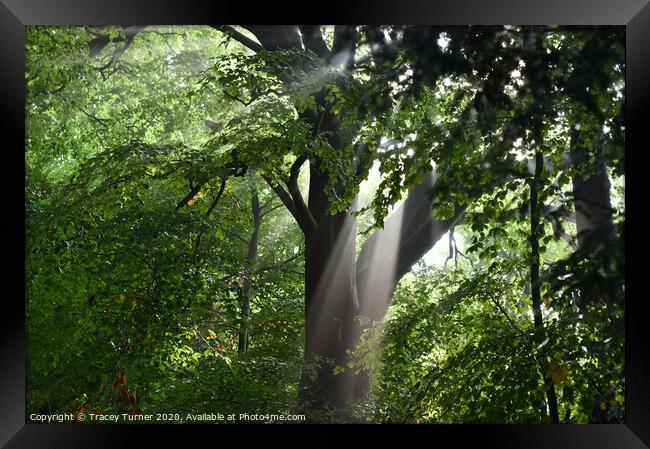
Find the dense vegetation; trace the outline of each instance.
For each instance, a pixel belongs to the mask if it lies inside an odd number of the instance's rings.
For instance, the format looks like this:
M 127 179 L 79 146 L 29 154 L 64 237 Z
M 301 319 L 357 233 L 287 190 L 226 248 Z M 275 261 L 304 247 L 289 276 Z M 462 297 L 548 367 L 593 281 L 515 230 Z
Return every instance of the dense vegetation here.
M 240 27 L 216 26 L 28 27 L 26 32 L 27 414 L 73 412 L 146 414 L 167 413 L 174 422 L 188 422 L 187 414 L 304 414 L 311 422 L 542 423 L 624 422 L 624 355 L 624 34 L 620 27 L 443 27 L 363 26 Z

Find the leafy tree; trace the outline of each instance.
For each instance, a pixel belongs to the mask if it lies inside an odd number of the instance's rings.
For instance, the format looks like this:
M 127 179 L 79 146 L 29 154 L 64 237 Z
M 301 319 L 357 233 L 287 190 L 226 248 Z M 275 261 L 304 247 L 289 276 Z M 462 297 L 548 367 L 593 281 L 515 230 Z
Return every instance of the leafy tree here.
M 376 26 L 128 27 L 33 27 L 27 32 L 28 409 L 125 409 L 134 414 L 166 404 L 192 413 L 218 405 L 224 410 L 306 410 L 311 420 L 471 421 L 486 422 L 621 421 L 623 408 L 622 315 L 624 300 L 621 209 L 610 193 L 622 187 L 624 126 L 622 33 L 619 28 Z M 416 268 L 424 255 L 447 233 L 455 268 Z M 454 235 L 471 244 L 460 252 Z M 363 191 L 375 175 L 374 194 Z

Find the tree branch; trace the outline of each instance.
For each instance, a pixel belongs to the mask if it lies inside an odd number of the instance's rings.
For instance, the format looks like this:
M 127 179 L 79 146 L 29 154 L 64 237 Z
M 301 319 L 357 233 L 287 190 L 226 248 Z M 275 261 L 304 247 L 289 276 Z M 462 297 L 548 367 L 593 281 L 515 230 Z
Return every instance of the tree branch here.
M 573 249 L 577 249 L 577 244 L 574 238 L 565 231 L 560 220 L 563 219 L 569 222 L 575 223 L 575 214 L 562 207 L 553 207 L 543 204 L 539 206 L 539 213 L 551 224 L 555 237 L 564 239 Z M 513 218 L 519 218 L 528 216 L 530 212 L 530 204 L 526 203 L 520 207 L 505 210 L 494 220 L 499 223 L 504 223 Z M 482 213 L 472 211 L 471 215 L 479 215 Z
M 446 267 L 449 260 L 450 260 L 454 257 L 453 232 L 451 229 L 449 232 L 449 238 L 448 251 L 449 251 L 448 255 L 445 260 L 444 265 Z
M 126 28 L 124 28 L 125 38 L 121 38 L 113 40 L 113 42 L 123 41 L 124 45 L 113 52 L 109 60 L 105 65 L 100 67 L 99 71 L 103 78 L 104 76 L 104 71 L 113 65 L 126 51 L 131 45 L 136 35 L 146 27 L 144 26 L 133 26 Z M 109 40 L 108 40 L 99 48 L 93 47 L 93 43 L 91 41 L 91 53 L 97 54 L 108 44 Z
M 317 223 L 304 201 L 304 200 L 298 186 L 297 179 L 302 166 L 308 157 L 304 154 L 298 157 L 291 166 L 289 179 L 287 185 L 294 204 L 298 212 L 303 218 L 307 227 L 310 232 L 317 228 Z
M 263 51 L 264 47 L 258 43 L 247 37 L 235 29 L 231 26 L 227 25 L 212 25 L 212 29 L 213 28 L 229 36 L 246 47 L 256 52 Z
M 190 200 L 196 196 L 196 195 L 200 190 L 202 186 L 202 182 L 190 188 L 190 192 L 178 203 L 175 209 L 177 210 L 186 205 Z
M 522 337 L 526 338 L 527 336 L 515 323 L 510 317 L 505 310 L 495 298 L 491 295 L 488 296 L 491 300 L 498 308 L 505 317 L 509 323 Z
M 466 210 L 467 206 L 456 206 L 453 214 L 451 218 L 444 220 L 429 219 L 418 231 L 401 240 L 398 249 L 397 265 L 395 269 L 396 275 L 395 284 L 399 281 L 424 254 L 435 245 L 435 244 L 452 226 L 456 224 Z
M 220 226 L 217 222 L 216 227 L 232 237 L 233 237 L 239 240 L 246 245 L 249 245 L 249 241 L 231 229 L 226 228 L 222 226 Z
M 221 89 L 222 93 L 227 97 L 242 104 L 245 107 L 249 106 L 256 98 L 252 98 L 248 101 L 245 101 L 236 96 L 229 93 L 225 89 Z
M 247 30 L 254 34 L 261 44 L 264 49 L 269 50 L 280 50 L 302 49 L 302 42 L 299 31 L 298 26 L 261 25 L 263 26 L 246 26 Z
M 320 57 L 327 60 L 332 55 L 323 38 L 320 25 L 301 25 L 299 27 L 301 34 L 303 43 L 305 47 L 313 52 Z
M 307 232 L 301 216 L 296 207 L 290 195 L 285 191 L 283 187 L 274 181 L 266 174 L 262 173 L 261 175 L 262 177 L 276 194 L 294 218 L 300 227 L 303 233 Z
M 452 216 L 445 220 L 436 220 L 432 215 L 433 188 L 436 178 L 433 172 L 425 173 L 423 181 L 410 189 L 406 201 L 384 222 L 384 227 L 374 232 L 363 245 L 356 264 L 358 284 L 359 313 L 372 319 L 380 319 L 384 314 L 388 306 L 395 287 L 399 281 L 412 267 L 450 228 L 455 225 L 465 211 L 466 206 L 457 205 Z
M 278 209 L 279 208 L 283 207 L 283 204 L 277 204 L 275 205 L 266 207 L 266 204 L 262 209 L 264 210 L 261 212 L 261 216 L 264 217 L 270 213 Z
M 223 193 L 225 189 L 226 183 L 226 179 L 223 179 L 221 183 L 220 188 L 217 194 L 217 195 L 208 209 L 206 213 L 206 216 L 210 216 L 210 215 L 212 211 L 216 206 Z
M 259 273 L 265 271 L 273 270 L 281 267 L 295 260 L 304 254 L 304 249 L 293 256 L 281 262 L 274 264 L 261 267 L 255 270 L 256 273 Z
M 334 32 L 334 40 L 329 63 L 335 66 L 340 66 L 342 65 L 345 70 L 351 69 L 354 63 L 354 59 L 358 37 L 358 33 L 356 26 L 342 25 L 336 25 Z
M 97 117 L 97 116 L 86 111 L 82 108 L 80 108 L 80 111 L 85 115 L 102 126 L 107 128 L 108 124 L 105 122 L 110 122 L 110 119 L 103 118 Z

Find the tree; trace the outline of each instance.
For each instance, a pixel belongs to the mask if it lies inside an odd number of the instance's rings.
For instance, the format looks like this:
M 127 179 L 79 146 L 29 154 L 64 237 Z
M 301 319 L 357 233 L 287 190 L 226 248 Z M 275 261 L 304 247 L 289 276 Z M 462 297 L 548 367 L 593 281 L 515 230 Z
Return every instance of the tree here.
M 72 182 L 53 203 L 66 213 L 57 222 L 84 216 L 94 225 L 109 215 L 114 226 L 134 218 L 134 203 L 172 205 L 159 228 L 172 230 L 185 254 L 178 274 L 164 265 L 170 260 L 135 256 L 151 274 L 151 285 L 141 289 L 154 295 L 172 276 L 190 276 L 194 281 L 176 280 L 177 285 L 191 285 L 185 300 L 167 284 L 174 300 L 164 308 L 170 321 L 178 305 L 191 314 L 198 296 L 202 305 L 219 287 L 206 287 L 206 280 L 221 275 L 236 294 L 238 352 L 245 355 L 250 346 L 251 296 L 257 288 L 253 278 L 298 259 L 301 252 L 279 254 L 268 266 L 260 261 L 259 244 L 264 215 L 274 209 L 271 193 L 295 222 L 304 242 L 304 359 L 299 396 L 303 409 L 335 413 L 335 420 L 352 400 L 368 400 L 373 379 L 366 364 L 354 370 L 354 355 L 373 322 L 383 321 L 400 282 L 420 259 L 450 230 L 469 224 L 480 261 L 498 258 L 496 244 L 484 244 L 484 238 L 498 240 L 514 229 L 508 212 L 530 220 L 530 267 L 529 283 L 535 325 L 540 331 L 545 278 L 540 260 L 552 236 L 572 240 L 564 230 L 572 205 L 563 195 L 572 178 L 579 246 L 574 258 L 558 259 L 555 270 L 575 275 L 576 260 L 585 248 L 586 230 L 607 227 L 606 249 L 617 241 L 610 204 L 607 164 L 621 174 L 617 145 L 622 139 L 618 82 L 621 74 L 620 32 L 529 27 L 496 27 L 218 26 L 179 32 L 137 27 L 120 27 L 64 32 L 69 45 L 100 66 L 85 65 L 66 72 L 43 68 L 34 54 L 28 83 L 34 127 L 29 128 L 31 186 L 53 176 L 37 149 L 66 145 L 55 137 L 57 124 L 37 119 L 52 76 L 71 93 L 54 114 L 87 125 L 74 132 L 74 139 L 91 144 L 75 151 L 73 164 L 59 178 L 73 172 Z M 113 81 L 119 76 L 136 76 L 144 57 L 138 39 L 151 38 L 193 42 L 193 50 L 145 60 L 157 83 L 169 87 L 155 91 L 148 101 L 157 122 L 149 124 L 144 114 L 118 114 L 108 103 L 135 109 L 143 86 Z M 112 99 L 81 106 L 73 95 L 91 76 L 114 88 Z M 372 169 L 378 169 L 382 181 L 369 204 L 360 204 L 359 191 Z M 233 200 L 245 205 L 248 221 L 222 214 Z M 44 54 L 50 46 L 46 33 L 34 33 L 30 46 Z M 597 72 L 582 63 L 606 52 L 614 53 Z M 161 74 L 175 57 L 186 70 L 166 80 Z M 573 285 L 582 297 L 588 294 L 588 282 L 575 276 Z M 245 245 L 244 252 L 214 247 L 236 240 Z M 585 162 L 583 148 L 596 148 L 596 162 Z M 546 378 L 548 404 L 553 409 L 554 384 Z M 564 284 L 550 282 L 559 295 L 572 295 Z M 46 204 L 39 189 L 33 190 L 33 205 Z M 133 91 L 132 99 L 119 95 L 123 84 Z M 595 167 L 595 175 L 580 174 L 585 165 Z M 104 204 L 115 200 L 129 212 Z M 605 124 L 614 131 L 607 136 L 599 131 Z M 245 200 L 233 199 L 243 185 Z M 508 210 L 506 202 L 520 201 L 515 210 Z M 244 226 L 251 237 L 247 238 L 235 229 Z M 204 39 L 221 45 L 195 45 Z M 554 422 L 559 421 L 557 410 L 550 410 Z M 621 273 L 614 267 L 605 279 Z M 143 317 L 161 311 L 143 310 Z

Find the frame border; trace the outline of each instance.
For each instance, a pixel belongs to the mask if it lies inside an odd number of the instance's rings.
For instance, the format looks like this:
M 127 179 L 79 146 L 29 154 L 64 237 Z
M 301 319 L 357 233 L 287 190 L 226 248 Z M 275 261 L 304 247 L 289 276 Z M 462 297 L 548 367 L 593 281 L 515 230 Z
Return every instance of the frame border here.
M 448 437 L 460 442 L 476 441 L 483 447 L 518 448 L 647 448 L 650 443 L 650 361 L 649 355 L 650 331 L 642 312 L 642 305 L 647 288 L 641 280 L 647 273 L 643 263 L 630 262 L 630 256 L 650 254 L 650 220 L 644 203 L 645 191 L 644 172 L 650 161 L 643 119 L 650 110 L 650 62 L 650 0 L 548 0 L 542 3 L 531 0 L 492 0 L 475 3 L 470 0 L 457 0 L 447 3 L 440 0 L 403 0 L 399 2 L 361 0 L 354 3 L 331 0 L 315 15 L 274 3 L 253 8 L 243 3 L 186 0 L 181 7 L 171 0 L 129 2 L 125 0 L 102 1 L 98 0 L 0 0 L 0 118 L 7 126 L 2 140 L 11 164 L 0 179 L 3 195 L 0 229 L 10 247 L 3 276 L 16 295 L 24 298 L 25 226 L 24 190 L 16 191 L 25 181 L 24 150 L 24 25 L 103 24 L 316 23 L 337 23 L 482 24 L 626 25 L 626 183 L 626 289 L 632 292 L 626 306 L 626 424 L 548 425 L 459 425 L 411 426 L 408 430 L 426 438 Z M 13 295 L 6 295 L 0 332 L 0 399 L 0 445 L 13 448 L 32 447 L 105 447 L 129 446 L 140 439 L 151 442 L 151 425 L 73 426 L 25 424 L 25 355 L 24 302 Z M 206 425 L 162 425 L 155 428 L 156 437 L 168 443 L 171 438 L 187 445 L 187 430 L 214 438 L 214 431 L 225 428 Z M 356 426 L 381 438 L 384 432 L 394 430 L 395 425 Z

